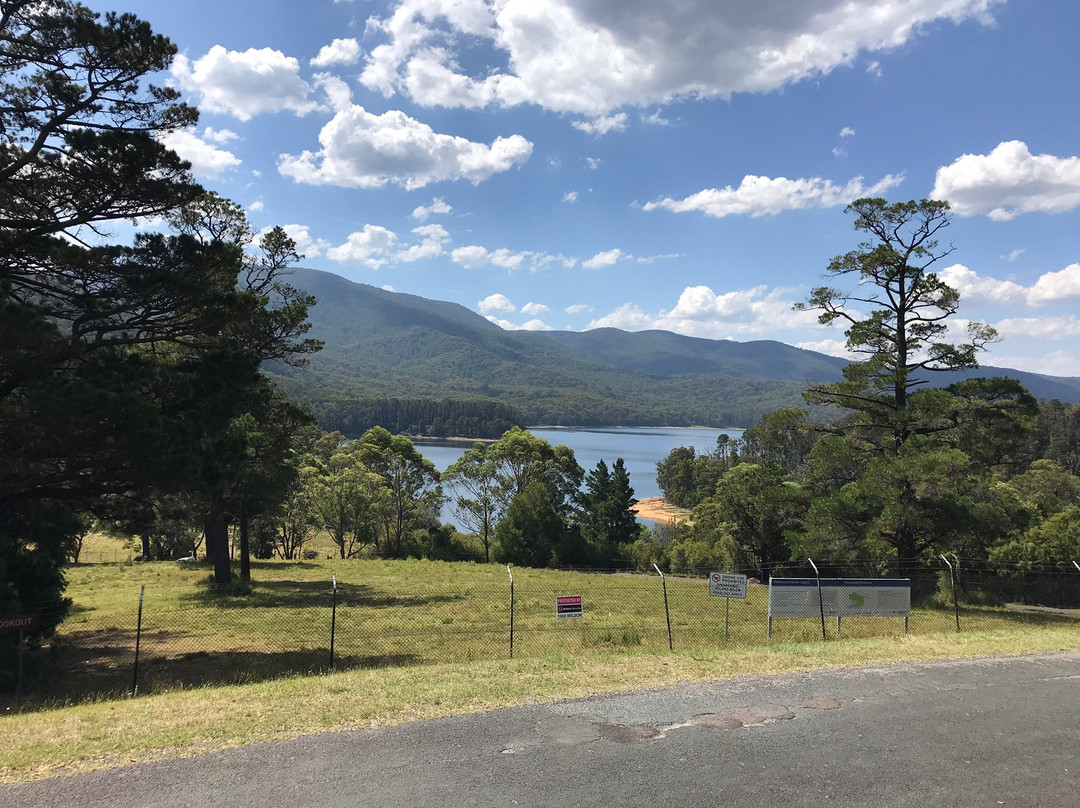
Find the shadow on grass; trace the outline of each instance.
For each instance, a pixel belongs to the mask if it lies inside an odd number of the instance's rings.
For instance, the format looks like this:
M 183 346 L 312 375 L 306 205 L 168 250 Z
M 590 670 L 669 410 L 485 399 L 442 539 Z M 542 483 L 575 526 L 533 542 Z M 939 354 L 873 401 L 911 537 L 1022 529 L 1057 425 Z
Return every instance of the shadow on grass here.
M 23 694 L 16 699 L 14 672 L 0 664 L 0 713 L 32 712 L 86 702 L 130 696 L 134 680 L 135 631 L 109 630 L 68 637 L 61 645 L 28 653 L 24 661 Z M 176 689 L 262 682 L 289 676 L 325 673 L 331 670 L 329 646 L 273 650 L 233 649 L 179 651 L 185 643 L 196 644 L 200 638 L 176 631 L 143 632 L 138 673 L 138 693 L 144 695 Z M 416 654 L 387 652 L 376 654 L 348 653 L 335 655 L 335 670 L 413 666 L 428 661 Z
M 239 609 L 266 608 L 270 609 L 331 608 L 332 596 L 330 585 L 325 581 L 308 581 L 279 580 L 253 582 L 245 588 L 233 587 L 221 589 L 208 586 L 182 597 L 180 602 L 218 608 Z M 339 583 L 337 590 L 337 608 L 349 607 L 378 609 L 396 607 L 421 607 L 458 602 L 465 599 L 466 595 L 451 593 L 413 594 L 407 593 L 395 594 L 376 591 L 368 585 Z
M 267 610 L 280 627 L 273 636 L 238 638 L 195 624 L 142 631 L 138 692 L 145 694 L 173 689 L 259 682 L 288 676 L 328 672 L 330 665 L 328 625 L 315 627 L 303 634 L 302 615 L 290 623 L 286 612 Z M 50 647 L 28 650 L 24 662 L 23 695 L 16 700 L 14 659 L 0 659 L 0 713 L 33 711 L 130 694 L 134 672 L 135 627 L 72 630 L 59 636 Z M 449 662 L 464 658 L 496 658 L 503 653 L 501 634 L 494 630 L 491 642 L 481 642 L 473 635 L 489 633 L 475 628 L 461 629 L 448 625 L 374 636 L 344 630 L 338 625 L 336 670 L 410 666 L 432 662 Z M 1070 614 L 971 606 L 960 606 L 961 633 L 1028 626 L 1048 628 L 1066 626 L 1080 629 L 1080 619 Z M 593 646 L 663 645 L 667 635 L 656 625 L 627 624 L 614 628 L 601 626 L 588 638 Z M 374 596 L 365 586 L 350 585 L 339 588 L 339 604 L 345 607 L 404 606 L 459 600 L 465 596 Z M 920 609 L 911 615 L 912 634 L 955 630 L 952 608 Z M 277 597 L 274 605 L 283 606 L 279 589 L 287 587 L 307 596 L 299 603 L 310 607 L 312 594 L 325 586 L 320 582 L 280 582 L 255 587 Z M 898 621 L 863 626 L 846 620 L 844 636 L 878 636 L 903 633 Z M 774 627 L 774 642 L 810 641 L 817 630 L 812 623 L 787 626 L 781 622 Z M 715 637 L 699 638 L 675 625 L 676 645 L 725 645 Z M 547 646 L 539 635 L 551 633 L 521 625 L 518 648 Z M 764 626 L 754 637 L 739 638 L 739 629 L 733 626 L 731 645 L 761 645 Z M 254 606 L 249 598 L 236 598 L 235 608 Z M 834 624 L 831 619 L 827 627 L 832 637 Z M 233 642 L 246 647 L 221 647 Z M 269 647 L 290 644 L 293 648 Z

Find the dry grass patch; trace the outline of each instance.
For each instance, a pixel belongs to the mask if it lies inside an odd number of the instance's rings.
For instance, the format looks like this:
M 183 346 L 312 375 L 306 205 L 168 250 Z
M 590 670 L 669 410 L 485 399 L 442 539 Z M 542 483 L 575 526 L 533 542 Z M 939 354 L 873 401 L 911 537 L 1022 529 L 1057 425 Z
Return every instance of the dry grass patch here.
M 0 781 L 23 781 L 166 758 L 188 756 L 257 742 L 323 732 L 386 726 L 408 721 L 489 710 L 528 702 L 546 702 L 696 681 L 725 680 L 745 675 L 789 673 L 868 664 L 1052 652 L 1080 648 L 1080 634 L 1074 629 L 1051 627 L 884 638 L 874 638 L 727 649 L 712 648 L 678 653 L 596 651 L 579 655 L 351 671 L 316 677 L 295 677 L 249 685 L 177 691 L 142 698 L 101 702 L 0 718 Z

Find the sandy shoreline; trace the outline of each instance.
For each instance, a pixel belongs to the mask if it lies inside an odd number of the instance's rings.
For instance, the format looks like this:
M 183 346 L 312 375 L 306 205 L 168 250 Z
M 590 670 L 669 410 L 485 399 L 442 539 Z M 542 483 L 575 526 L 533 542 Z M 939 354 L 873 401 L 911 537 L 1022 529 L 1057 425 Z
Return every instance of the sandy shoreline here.
M 688 520 L 690 516 L 690 511 L 671 505 L 662 497 L 652 497 L 640 500 L 632 509 L 638 517 L 664 524 L 672 522 L 680 523 Z

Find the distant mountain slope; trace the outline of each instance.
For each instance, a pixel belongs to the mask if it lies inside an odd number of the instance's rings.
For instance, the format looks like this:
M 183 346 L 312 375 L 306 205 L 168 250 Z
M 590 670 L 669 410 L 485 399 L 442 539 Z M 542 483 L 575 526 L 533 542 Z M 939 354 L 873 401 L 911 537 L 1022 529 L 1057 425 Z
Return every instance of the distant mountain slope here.
M 290 280 L 320 301 L 311 312 L 312 336 L 325 341 L 325 349 L 313 357 L 310 368 L 298 370 L 279 365 L 269 367 L 294 394 L 309 400 L 370 396 L 442 398 L 464 396 L 492 398 L 524 408 L 530 423 L 577 425 L 678 425 L 749 426 L 764 413 L 785 406 L 803 406 L 801 395 L 807 384 L 838 380 L 845 360 L 771 341 L 739 342 L 690 338 L 663 331 L 628 332 L 605 328 L 583 333 L 505 331 L 463 306 L 385 290 L 347 280 L 331 273 L 300 269 Z M 1080 396 L 1080 380 L 987 368 L 963 376 L 1010 375 L 1020 379 L 1036 396 L 1074 401 Z M 934 375 L 936 384 L 952 383 L 945 373 Z
M 671 332 L 655 330 L 628 332 L 609 327 L 582 332 L 539 332 L 544 336 L 599 361 L 634 372 L 663 377 L 687 375 L 723 375 L 745 378 L 760 378 L 824 382 L 836 380 L 847 361 L 836 357 L 797 348 L 775 341 L 736 342 L 731 340 L 713 340 L 683 336 Z
M 825 383 L 839 379 L 842 368 L 849 364 L 848 360 L 794 347 L 775 341 L 757 341 L 741 342 L 688 337 L 664 331 L 625 332 L 611 327 L 581 332 L 537 332 L 542 336 L 553 339 L 594 359 L 635 372 L 664 377 L 703 374 L 751 378 L 798 380 L 814 383 Z M 1080 378 L 1052 376 L 986 365 L 972 370 L 926 375 L 931 386 L 944 387 L 963 379 L 1005 376 L 1019 380 L 1036 398 L 1075 401 L 1080 395 Z

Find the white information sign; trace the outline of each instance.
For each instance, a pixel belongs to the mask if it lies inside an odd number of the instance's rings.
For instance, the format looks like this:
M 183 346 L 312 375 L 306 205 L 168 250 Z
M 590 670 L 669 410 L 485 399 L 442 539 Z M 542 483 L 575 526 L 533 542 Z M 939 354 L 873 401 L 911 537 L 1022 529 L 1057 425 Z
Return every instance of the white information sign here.
M 824 616 L 841 617 L 871 616 L 876 617 L 908 617 L 910 613 L 910 579 L 821 579 L 821 602 L 819 605 L 818 582 L 813 578 L 771 578 L 769 586 L 769 617 L 818 617 L 823 608 Z
M 709 594 L 713 596 L 729 598 L 746 599 L 747 587 L 747 576 L 739 574 L 716 572 L 711 572 L 709 578 Z

